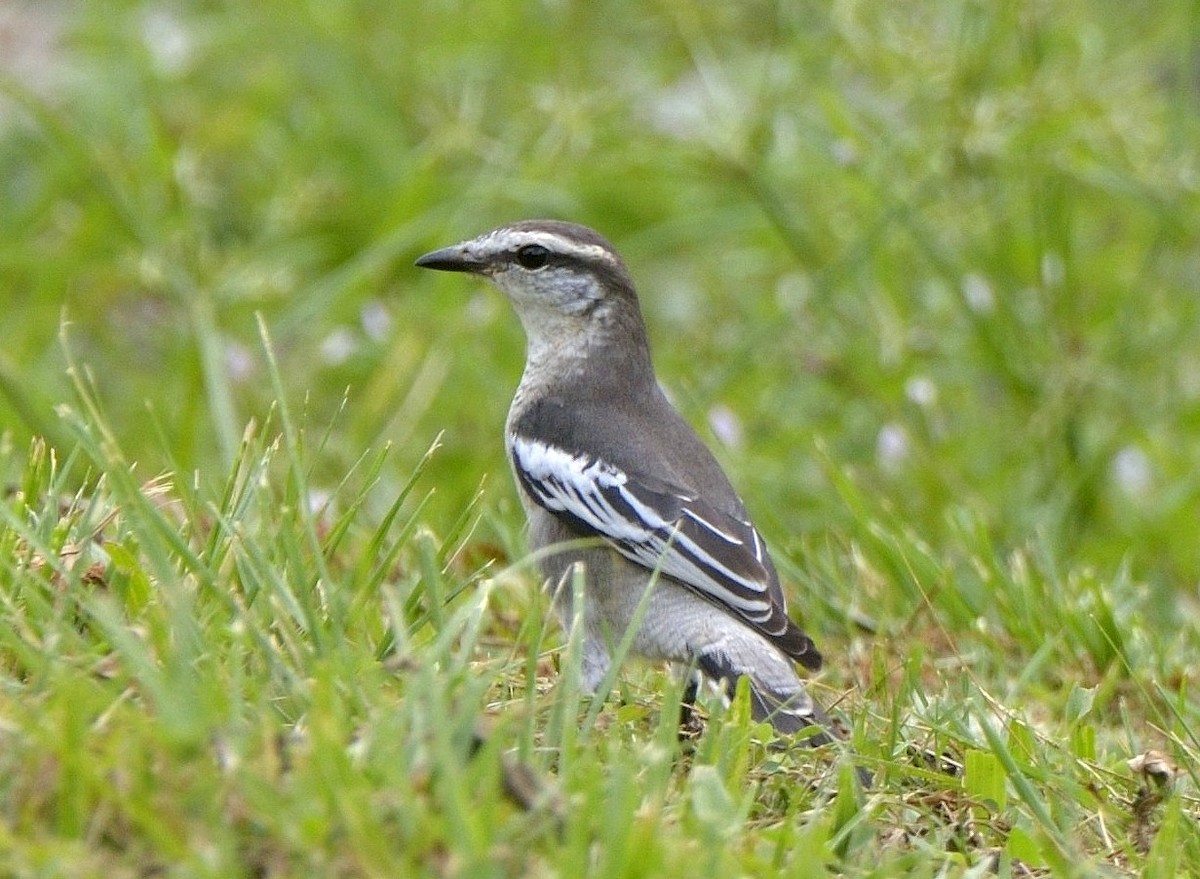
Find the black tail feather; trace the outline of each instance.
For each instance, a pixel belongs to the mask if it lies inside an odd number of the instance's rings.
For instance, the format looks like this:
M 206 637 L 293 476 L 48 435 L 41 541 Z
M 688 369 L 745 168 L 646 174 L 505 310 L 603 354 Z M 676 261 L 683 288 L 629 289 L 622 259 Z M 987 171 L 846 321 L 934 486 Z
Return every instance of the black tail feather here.
M 785 695 L 776 694 L 765 688 L 751 676 L 735 668 L 719 653 L 712 652 L 698 656 L 697 667 L 706 677 L 728 689 L 733 687 L 740 676 L 747 676 L 750 680 L 751 713 L 755 720 L 770 722 L 778 733 L 789 736 L 804 733 L 803 743 L 810 747 L 820 747 L 844 738 L 833 719 L 809 696 L 802 686 L 793 692 Z M 873 779 L 870 772 L 859 765 L 856 772 L 862 788 L 870 788 Z M 693 677 L 685 694 L 685 704 L 690 705 L 696 697 L 696 683 Z

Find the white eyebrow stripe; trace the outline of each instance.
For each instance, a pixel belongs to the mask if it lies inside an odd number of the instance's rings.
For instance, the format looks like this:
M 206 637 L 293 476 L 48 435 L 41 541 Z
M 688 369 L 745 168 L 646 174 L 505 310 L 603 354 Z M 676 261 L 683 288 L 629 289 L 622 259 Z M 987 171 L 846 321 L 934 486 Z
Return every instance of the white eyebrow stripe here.
M 618 262 L 614 253 L 607 248 L 594 244 L 587 244 L 549 231 L 537 230 L 501 228 L 489 234 L 486 239 L 492 246 L 488 248 L 498 253 L 519 248 L 526 245 L 537 244 L 545 247 L 554 253 L 574 257 L 584 261 L 602 261 L 614 265 Z

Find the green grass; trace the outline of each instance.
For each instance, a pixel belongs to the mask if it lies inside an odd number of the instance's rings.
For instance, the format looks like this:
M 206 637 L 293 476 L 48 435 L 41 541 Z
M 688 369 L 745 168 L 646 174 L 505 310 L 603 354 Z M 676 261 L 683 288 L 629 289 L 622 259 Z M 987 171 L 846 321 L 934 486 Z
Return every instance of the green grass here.
M 0 876 L 60 876 L 983 876 L 1200 875 L 1199 764 L 1200 398 L 1198 16 L 1194 4 L 770 3 L 288 3 L 20 4 L 0 18 L 0 88 L 0 429 Z M 413 257 L 507 220 L 544 214 L 593 224 L 616 242 L 638 278 L 663 384 L 724 462 L 772 546 L 795 608 L 830 660 L 812 690 L 848 721 L 853 749 L 877 780 L 860 792 L 844 755 L 773 749 L 738 699 L 686 747 L 675 736 L 680 685 L 659 668 L 630 664 L 603 703 L 582 700 L 570 673 L 578 647 L 546 617 L 499 438 L 522 355 L 521 330 L 498 295 L 462 278 L 418 274 Z M 1179 772 L 1166 784 L 1135 761 L 1151 750 Z

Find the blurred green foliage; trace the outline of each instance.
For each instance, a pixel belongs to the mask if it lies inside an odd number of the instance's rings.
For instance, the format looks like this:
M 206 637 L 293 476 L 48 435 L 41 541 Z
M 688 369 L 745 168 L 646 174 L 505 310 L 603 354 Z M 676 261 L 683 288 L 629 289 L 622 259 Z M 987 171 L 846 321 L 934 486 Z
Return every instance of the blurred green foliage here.
M 727 440 L 720 452 L 768 534 L 786 551 L 805 533 L 853 533 L 857 523 L 828 468 L 849 467 L 869 495 L 933 545 L 952 548 L 964 514 L 1004 548 L 1041 540 L 1058 556 L 1114 568 L 1124 558 L 1165 595 L 1193 587 L 1200 575 L 1196 521 L 1200 415 L 1197 13 L 1194 4 L 735 2 L 291 2 L 13 4 L 5 27 L 31 47 L 4 72 L 0 143 L 0 282 L 5 300 L 1 419 L 17 447 L 32 433 L 57 434 L 54 406 L 69 397 L 58 323 L 65 317 L 74 354 L 89 367 L 123 444 L 151 472 L 172 462 L 205 474 L 232 461 L 245 421 L 264 418 L 273 400 L 253 315 L 261 311 L 274 337 L 291 400 L 315 432 L 335 423 L 316 477 L 332 485 L 365 448 L 397 443 L 397 473 L 406 473 L 440 432 L 444 447 L 430 466 L 435 520 L 452 520 L 487 473 L 490 505 L 513 513 L 498 432 L 521 363 L 521 332 L 498 296 L 463 279 L 421 276 L 411 258 L 506 220 L 546 214 L 594 225 L 617 243 L 638 277 L 664 384 L 692 420 Z

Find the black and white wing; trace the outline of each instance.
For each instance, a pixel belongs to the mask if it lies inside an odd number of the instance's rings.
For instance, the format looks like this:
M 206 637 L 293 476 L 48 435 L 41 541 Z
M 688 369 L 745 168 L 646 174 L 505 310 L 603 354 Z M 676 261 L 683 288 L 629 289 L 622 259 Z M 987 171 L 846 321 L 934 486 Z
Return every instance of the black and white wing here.
M 750 521 L 717 511 L 702 498 L 657 479 L 635 476 L 596 457 L 571 452 L 513 432 L 508 438 L 514 468 L 521 485 L 536 503 L 584 531 L 604 538 L 626 558 L 673 578 L 775 640 L 782 649 L 810 667 L 818 667 L 821 659 L 811 641 L 788 618 L 782 591 L 761 537 Z

